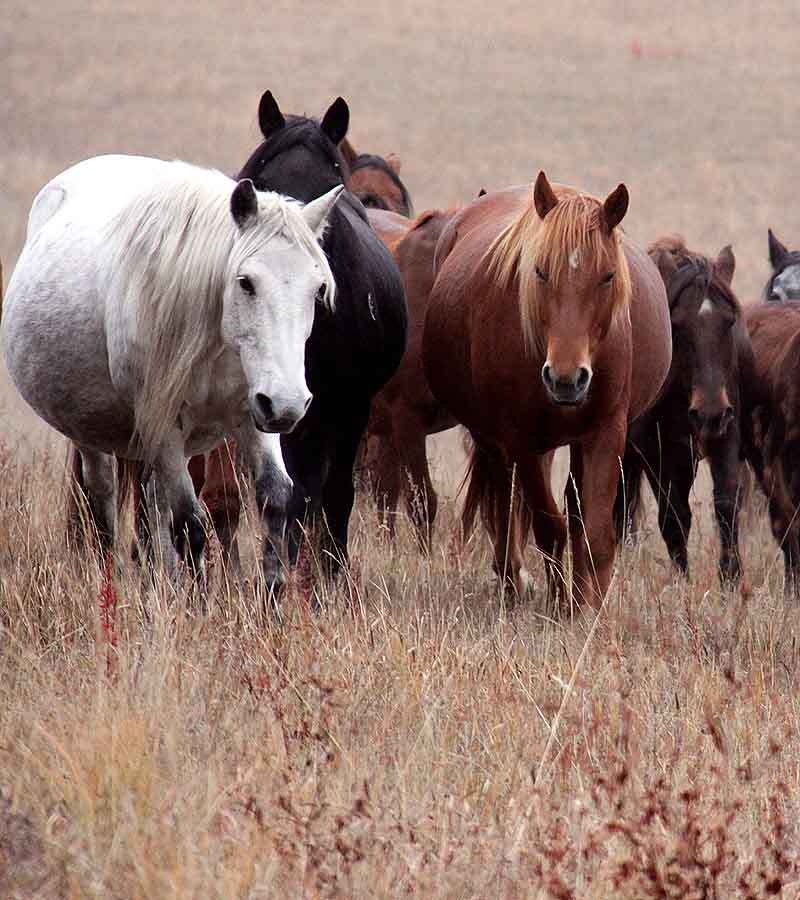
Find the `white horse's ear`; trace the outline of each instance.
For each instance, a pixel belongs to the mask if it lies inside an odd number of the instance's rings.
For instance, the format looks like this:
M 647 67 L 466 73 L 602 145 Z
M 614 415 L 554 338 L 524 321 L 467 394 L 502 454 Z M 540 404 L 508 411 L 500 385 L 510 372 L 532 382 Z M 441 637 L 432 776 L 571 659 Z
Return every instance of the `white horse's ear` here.
M 317 237 L 321 237 L 326 225 L 326 220 L 344 189 L 344 185 L 339 185 L 323 195 L 307 204 L 302 210 L 305 221 Z
M 252 179 L 244 179 L 238 182 L 232 194 L 230 203 L 231 213 L 236 224 L 241 230 L 245 230 L 257 220 L 258 214 L 258 200 Z

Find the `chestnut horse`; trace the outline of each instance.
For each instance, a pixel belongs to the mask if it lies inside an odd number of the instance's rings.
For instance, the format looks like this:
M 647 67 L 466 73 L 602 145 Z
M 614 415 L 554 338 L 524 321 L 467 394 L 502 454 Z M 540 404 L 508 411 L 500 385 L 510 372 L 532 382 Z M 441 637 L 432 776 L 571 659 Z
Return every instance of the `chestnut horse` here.
M 404 280 L 409 321 L 406 350 L 398 371 L 374 399 L 368 430 L 368 442 L 365 464 L 382 518 L 393 536 L 399 496 L 405 494 L 409 515 L 423 550 L 430 549 L 431 533 L 437 509 L 437 497 L 430 478 L 426 449 L 426 437 L 452 427 L 457 424 L 431 393 L 422 363 L 422 339 L 424 322 L 433 281 L 433 258 L 438 239 L 455 211 L 429 210 L 412 221 L 397 214 L 380 210 L 370 210 L 368 214 L 372 227 L 392 252 Z
M 739 303 L 730 287 L 736 262 L 730 246 L 725 247 L 714 261 L 688 250 L 681 237 L 669 236 L 654 242 L 648 251 L 660 271 L 667 291 L 672 326 L 673 358 L 667 380 L 656 404 L 630 426 L 615 514 L 618 540 L 622 538 L 628 522 L 634 522 L 639 505 L 642 475 L 646 476 L 658 501 L 660 529 L 671 559 L 684 574 L 688 574 L 687 544 L 692 520 L 689 498 L 700 458 L 708 459 L 713 481 L 714 506 L 721 542 L 719 576 L 723 586 L 737 582 L 742 574 L 738 541 L 738 517 L 741 504 L 740 473 L 744 453 L 742 429 L 751 423 L 746 393 L 753 380 L 752 350 Z
M 617 229 L 628 208 L 628 190 L 622 184 L 603 202 L 569 187 L 551 186 L 542 171 L 535 183 L 485 195 L 459 212 L 445 229 L 436 252 L 437 277 L 432 291 L 423 338 L 423 362 L 434 395 L 474 438 L 463 521 L 468 527 L 478 509 L 493 543 L 495 571 L 521 594 L 528 581 L 521 558 L 530 525 L 546 562 L 549 597 L 555 601 L 563 583 L 562 558 L 568 527 L 554 499 L 549 478 L 551 450 L 570 445 L 571 473 L 567 491 L 568 521 L 573 550 L 573 588 L 577 597 L 598 606 L 610 584 L 615 550 L 613 510 L 628 425 L 654 402 L 668 372 L 671 356 L 669 313 L 663 283 L 653 262 Z M 519 485 L 522 502 L 511 494 L 514 484 Z
M 339 150 L 350 168 L 350 189 L 367 208 L 384 210 L 397 213 L 407 218 L 413 217 L 413 205 L 408 190 L 400 178 L 401 162 L 398 156 L 390 153 L 386 158 L 371 154 L 358 154 L 348 139 L 344 138 L 339 145 Z
M 769 302 L 748 307 L 745 318 L 754 355 L 756 393 L 753 400 L 754 440 L 749 459 L 768 501 L 773 534 L 783 552 L 785 565 L 785 593 L 796 594 L 800 588 L 800 471 L 797 463 L 800 446 L 800 302 L 785 301 L 779 303 Z

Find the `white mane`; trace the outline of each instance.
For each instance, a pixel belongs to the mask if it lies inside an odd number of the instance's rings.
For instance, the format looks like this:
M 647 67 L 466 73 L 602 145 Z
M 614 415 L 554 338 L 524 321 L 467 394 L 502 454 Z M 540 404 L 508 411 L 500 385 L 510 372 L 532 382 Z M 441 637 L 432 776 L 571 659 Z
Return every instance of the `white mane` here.
M 259 214 L 256 223 L 241 233 L 233 221 L 229 202 L 236 183 L 219 172 L 176 161 L 163 166 L 164 175 L 132 201 L 110 226 L 109 245 L 117 248 L 113 268 L 117 302 L 136 311 L 133 341 L 144 358 L 143 374 L 135 409 L 136 432 L 146 455 L 153 454 L 177 419 L 188 392 L 194 370 L 220 345 L 224 288 L 234 277 L 245 259 L 261 251 L 269 240 L 280 234 L 305 251 L 320 269 L 326 285 L 325 302 L 332 308 L 335 285 L 325 254 L 301 213 L 302 205 L 272 192 L 258 192 Z M 121 321 L 133 318 L 123 314 Z

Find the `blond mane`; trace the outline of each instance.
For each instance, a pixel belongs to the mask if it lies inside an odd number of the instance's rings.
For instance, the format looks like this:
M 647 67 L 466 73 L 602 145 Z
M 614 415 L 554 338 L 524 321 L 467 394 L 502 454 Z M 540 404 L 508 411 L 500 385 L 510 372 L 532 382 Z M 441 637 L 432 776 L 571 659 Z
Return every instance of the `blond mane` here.
M 526 348 L 530 352 L 543 349 L 542 308 L 541 290 L 545 287 L 535 271 L 546 272 L 550 286 L 557 287 L 568 277 L 571 255 L 577 251 L 583 258 L 587 255 L 594 260 L 597 273 L 601 274 L 608 261 L 608 236 L 604 232 L 600 219 L 602 204 L 598 199 L 570 188 L 559 187 L 557 191 L 558 203 L 542 221 L 535 207 L 532 186 L 529 201 L 520 216 L 503 230 L 492 243 L 486 253 L 488 270 L 501 290 L 509 290 L 517 279 L 521 326 Z M 628 316 L 631 293 L 630 270 L 623 250 L 620 229 L 616 227 L 611 236 L 614 246 L 616 276 L 607 290 L 611 291 L 612 322 Z
M 152 457 L 178 419 L 196 370 L 220 346 L 224 290 L 246 259 L 262 250 L 266 243 L 280 233 L 303 249 L 319 267 L 326 285 L 325 302 L 332 308 L 334 300 L 334 280 L 323 250 L 301 214 L 302 205 L 273 193 L 258 192 L 259 214 L 256 222 L 241 233 L 234 223 L 229 206 L 234 182 L 222 174 L 175 161 L 164 166 L 164 174 L 130 204 L 111 225 L 108 244 L 117 248 L 114 262 L 116 302 L 122 306 L 120 321 L 136 323 L 128 338 L 136 352 L 144 355 L 135 408 L 136 436 L 146 457 Z

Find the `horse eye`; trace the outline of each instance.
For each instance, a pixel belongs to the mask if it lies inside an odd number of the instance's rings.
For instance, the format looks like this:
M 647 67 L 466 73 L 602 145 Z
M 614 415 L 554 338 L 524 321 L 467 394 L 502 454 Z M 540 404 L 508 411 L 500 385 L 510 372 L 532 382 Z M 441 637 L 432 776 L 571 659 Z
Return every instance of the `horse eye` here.
M 546 283 L 548 279 L 547 275 L 537 266 L 535 269 L 535 273 L 539 280 Z
M 243 275 L 237 277 L 237 282 L 244 293 L 250 296 L 255 296 L 255 288 L 251 280 L 248 276 Z
M 606 275 L 601 281 L 601 285 L 607 285 L 611 283 L 614 278 L 615 274 L 616 273 L 612 272 Z

